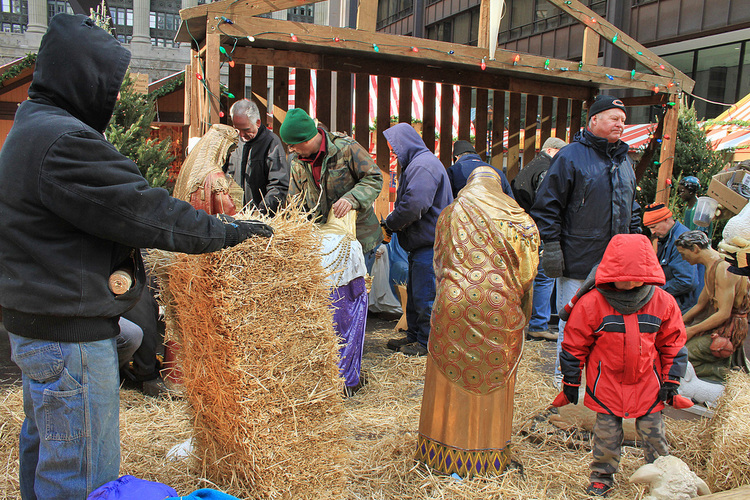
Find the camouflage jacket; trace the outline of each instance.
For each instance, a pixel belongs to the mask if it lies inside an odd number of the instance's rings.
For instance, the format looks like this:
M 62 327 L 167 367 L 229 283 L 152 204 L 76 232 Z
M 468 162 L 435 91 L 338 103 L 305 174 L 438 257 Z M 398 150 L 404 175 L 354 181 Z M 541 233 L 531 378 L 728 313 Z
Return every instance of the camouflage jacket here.
M 366 150 L 350 137 L 338 132 L 323 132 L 327 145 L 327 152 L 322 165 L 320 187 L 316 186 L 309 163 L 299 160 L 297 153 L 291 153 L 289 159 L 291 174 L 288 193 L 289 198 L 302 192 L 303 206 L 309 210 L 314 210 L 317 222 L 325 222 L 332 205 L 342 197 L 351 203 L 354 210 L 358 211 L 356 234 L 365 254 L 375 248 L 382 240 L 382 234 L 378 219 L 374 212 L 373 203 L 381 191 L 383 182 L 380 170 Z

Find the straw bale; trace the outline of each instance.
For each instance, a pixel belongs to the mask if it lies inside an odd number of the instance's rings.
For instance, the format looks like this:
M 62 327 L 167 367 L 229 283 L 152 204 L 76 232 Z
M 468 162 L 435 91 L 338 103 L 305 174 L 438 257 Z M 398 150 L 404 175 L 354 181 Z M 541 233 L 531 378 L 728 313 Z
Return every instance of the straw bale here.
M 185 394 L 194 412 L 193 423 L 198 455 L 206 476 L 236 492 L 255 498 L 311 498 L 340 497 L 348 462 L 345 436 L 342 431 L 343 383 L 337 370 L 339 341 L 333 329 L 329 295 L 320 261 L 315 225 L 292 208 L 269 221 L 276 231 L 272 239 L 252 238 L 235 247 L 203 256 L 178 255 L 168 267 L 168 291 L 174 303 L 181 345 L 180 358 Z
M 724 390 L 720 399 L 710 426 L 711 442 L 707 468 L 709 473 L 707 482 L 713 491 L 732 489 L 743 485 L 750 484 L 750 376 L 742 372 L 733 372 L 726 381 Z

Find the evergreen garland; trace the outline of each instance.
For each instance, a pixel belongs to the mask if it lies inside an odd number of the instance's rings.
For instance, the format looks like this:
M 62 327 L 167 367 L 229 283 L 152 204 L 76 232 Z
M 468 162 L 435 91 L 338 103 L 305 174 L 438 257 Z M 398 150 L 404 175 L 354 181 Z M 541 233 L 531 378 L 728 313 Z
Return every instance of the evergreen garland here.
M 36 61 L 37 57 L 37 53 L 27 53 L 26 55 L 1 75 L 0 76 L 0 87 L 4 86 L 6 81 L 14 78 L 18 75 L 24 70 L 34 65 Z
M 148 93 L 148 98 L 154 101 L 177 90 L 183 86 L 184 86 L 185 77 L 184 72 L 179 76 L 172 81 L 151 92 Z

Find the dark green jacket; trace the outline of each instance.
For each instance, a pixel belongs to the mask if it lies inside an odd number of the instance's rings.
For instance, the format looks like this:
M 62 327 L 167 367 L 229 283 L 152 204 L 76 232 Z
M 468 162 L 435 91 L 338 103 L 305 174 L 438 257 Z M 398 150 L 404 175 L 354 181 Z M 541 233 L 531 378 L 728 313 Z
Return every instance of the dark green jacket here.
M 320 187 L 316 186 L 309 163 L 299 159 L 297 153 L 291 153 L 289 159 L 291 174 L 288 193 L 289 199 L 302 192 L 304 208 L 315 211 L 316 221 L 322 223 L 326 221 L 332 205 L 341 198 L 347 199 L 358 213 L 356 235 L 365 253 L 375 248 L 382 240 L 382 232 L 373 209 L 373 203 L 381 191 L 383 182 L 380 170 L 366 150 L 352 138 L 340 133 L 323 131 L 327 144 L 326 155 L 323 161 Z

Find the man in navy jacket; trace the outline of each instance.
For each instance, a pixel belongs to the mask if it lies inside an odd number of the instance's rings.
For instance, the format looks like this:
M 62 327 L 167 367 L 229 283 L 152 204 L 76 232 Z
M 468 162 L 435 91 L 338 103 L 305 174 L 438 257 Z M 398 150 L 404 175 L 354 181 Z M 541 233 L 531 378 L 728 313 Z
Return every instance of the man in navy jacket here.
M 8 329 L 13 361 L 22 369 L 25 419 L 20 434 L 20 489 L 22 499 L 84 499 L 94 488 L 119 477 L 119 382 L 116 343 L 119 317 L 138 302 L 146 280 L 140 246 L 190 253 L 212 252 L 237 243 L 254 234 L 269 236 L 273 233 L 267 225 L 249 221 L 224 222 L 170 196 L 165 189 L 150 188 L 136 165 L 113 147 L 102 134 L 112 115 L 131 55 L 118 41 L 84 15 L 55 15 L 41 43 L 29 95 L 16 112 L 14 124 L 0 153 L 0 301 L 4 326 Z M 117 295 L 108 285 L 111 274 L 124 270 L 132 276 L 132 286 Z
M 388 347 L 408 355 L 426 355 L 430 328 L 430 320 L 436 289 L 433 261 L 433 247 L 437 220 L 441 211 L 453 201 L 450 184 L 445 168 L 433 153 L 428 150 L 418 133 L 408 123 L 399 123 L 383 132 L 392 151 L 397 155 L 401 170 L 394 209 L 383 223 L 386 231 L 397 232 L 400 245 L 409 253 L 408 264 L 407 301 L 406 314 L 408 330 L 405 338 L 388 340 Z
M 599 263 L 609 242 L 614 235 L 624 233 L 640 233 L 640 208 L 635 200 L 635 174 L 627 155 L 628 145 L 620 140 L 626 119 L 625 105 L 620 100 L 611 96 L 599 95 L 590 108 L 587 128 L 575 134 L 574 140 L 554 156 L 547 174 L 540 186 L 530 214 L 537 224 L 544 246 L 541 262 L 547 276 L 557 279 L 557 307 L 560 312 L 574 295 L 594 266 Z M 558 355 L 563 339 L 564 321 L 559 324 Z M 562 379 L 558 364 L 555 370 L 555 381 L 559 385 Z

